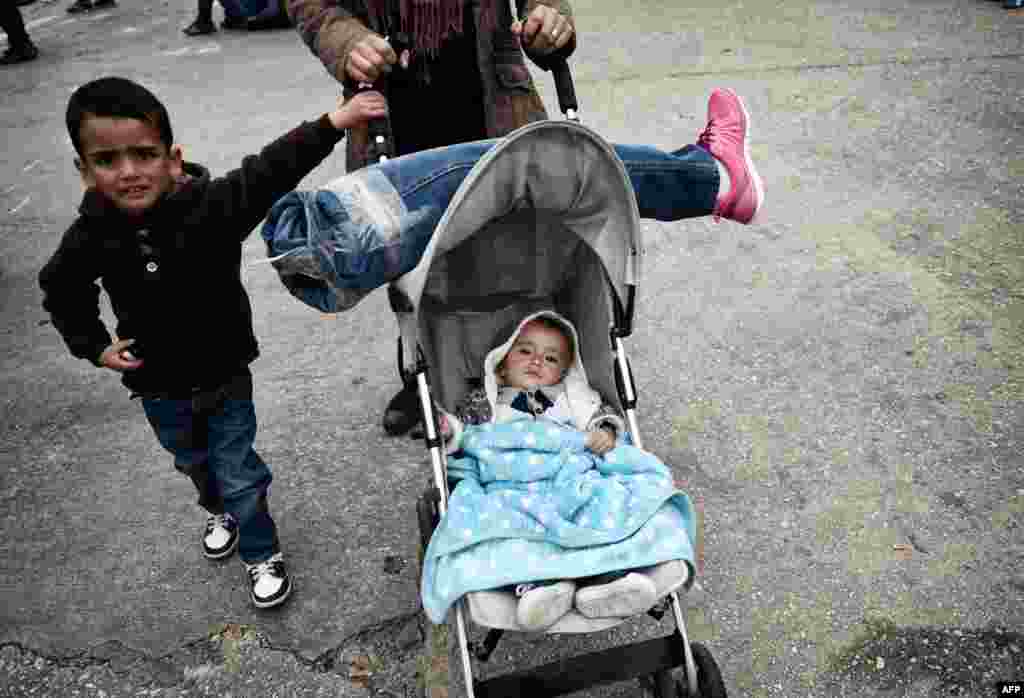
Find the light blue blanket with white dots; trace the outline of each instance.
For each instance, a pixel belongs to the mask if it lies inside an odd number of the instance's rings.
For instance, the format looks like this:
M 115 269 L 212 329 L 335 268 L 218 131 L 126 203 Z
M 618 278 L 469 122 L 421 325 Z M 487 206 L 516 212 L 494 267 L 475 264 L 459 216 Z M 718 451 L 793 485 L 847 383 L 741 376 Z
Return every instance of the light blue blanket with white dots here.
M 694 513 L 688 496 L 674 488 L 670 470 L 654 455 L 633 446 L 620 444 L 601 458 L 584 449 L 585 433 L 526 416 L 520 421 L 466 427 L 460 457 L 449 459 L 448 477 L 460 480 L 450 497 L 448 511 L 434 532 L 425 556 L 421 587 L 424 608 L 433 622 L 442 623 L 449 607 L 465 593 L 531 581 L 583 577 L 618 570 L 648 566 L 674 559 L 693 561 Z

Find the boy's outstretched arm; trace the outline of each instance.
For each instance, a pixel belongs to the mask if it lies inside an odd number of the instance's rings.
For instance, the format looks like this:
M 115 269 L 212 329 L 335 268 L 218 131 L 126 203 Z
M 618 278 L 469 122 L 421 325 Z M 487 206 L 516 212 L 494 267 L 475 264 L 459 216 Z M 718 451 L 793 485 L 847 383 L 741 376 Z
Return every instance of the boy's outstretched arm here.
M 296 188 L 300 181 L 329 155 L 343 136 L 346 129 L 386 115 L 387 109 L 383 95 L 374 91 L 361 93 L 315 121 L 304 122 L 262 149 L 260 154 L 245 157 L 240 168 L 233 170 L 223 177 L 211 181 L 203 203 L 206 208 L 199 215 L 222 220 L 237 241 L 245 239 L 279 198 Z

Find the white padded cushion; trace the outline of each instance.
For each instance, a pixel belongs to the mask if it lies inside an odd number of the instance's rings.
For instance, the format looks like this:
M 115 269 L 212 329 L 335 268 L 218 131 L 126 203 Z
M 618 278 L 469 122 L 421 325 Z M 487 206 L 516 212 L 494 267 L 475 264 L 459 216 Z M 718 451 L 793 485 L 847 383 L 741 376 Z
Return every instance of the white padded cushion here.
M 516 620 L 517 597 L 512 591 L 489 591 L 470 592 L 466 596 L 467 606 L 470 617 L 476 624 L 485 627 L 526 632 L 530 632 L 519 625 Z M 654 581 L 659 599 L 684 586 L 689 587 L 694 576 L 688 562 L 681 560 L 673 560 L 653 567 L 638 569 Z M 573 609 L 551 626 L 544 633 L 583 633 L 600 631 L 614 626 L 627 619 L 621 618 L 587 618 Z

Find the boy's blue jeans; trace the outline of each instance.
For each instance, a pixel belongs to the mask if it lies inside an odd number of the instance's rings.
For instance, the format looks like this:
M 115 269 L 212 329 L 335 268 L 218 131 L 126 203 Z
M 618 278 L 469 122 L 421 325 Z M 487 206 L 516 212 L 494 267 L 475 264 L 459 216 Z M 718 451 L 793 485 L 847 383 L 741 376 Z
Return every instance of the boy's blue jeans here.
M 268 510 L 267 493 L 272 477 L 269 468 L 252 447 L 257 427 L 252 395 L 252 377 L 247 368 L 221 385 L 212 389 L 195 391 L 191 397 L 163 396 L 141 396 L 144 411 L 162 446 L 174 455 L 176 468 L 191 478 L 199 493 L 199 504 L 212 513 L 231 513 L 239 523 L 239 555 L 245 563 L 262 562 L 279 550 L 275 524 Z
M 414 269 L 455 192 L 475 164 L 498 140 L 468 142 L 407 155 L 349 173 L 334 190 L 291 192 L 274 204 L 261 231 L 271 257 L 281 257 L 274 263 L 284 284 L 295 297 L 324 312 L 347 310 L 374 289 Z M 702 147 L 691 145 L 670 153 L 646 145 L 614 145 L 615 151 L 624 164 L 636 196 L 640 217 L 669 221 L 712 214 L 719 189 L 719 172 L 713 157 Z

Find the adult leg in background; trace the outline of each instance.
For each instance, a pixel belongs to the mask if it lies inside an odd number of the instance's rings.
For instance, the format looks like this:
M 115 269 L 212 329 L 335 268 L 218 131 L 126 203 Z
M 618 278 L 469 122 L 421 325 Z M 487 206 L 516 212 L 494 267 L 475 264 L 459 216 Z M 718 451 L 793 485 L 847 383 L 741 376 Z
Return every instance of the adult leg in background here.
M 212 15 L 213 0 L 197 0 L 197 16 L 195 20 L 182 31 L 187 35 L 196 36 L 210 34 L 216 32 L 216 27 L 213 22 Z
M 18 7 L 12 0 L 0 3 L 0 26 L 6 34 L 8 39 L 8 47 L 0 57 L 0 65 L 8 65 L 32 60 L 38 56 L 38 51 L 27 33 L 22 15 Z

